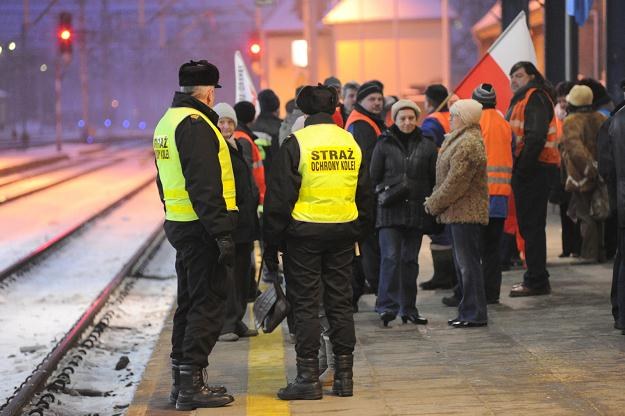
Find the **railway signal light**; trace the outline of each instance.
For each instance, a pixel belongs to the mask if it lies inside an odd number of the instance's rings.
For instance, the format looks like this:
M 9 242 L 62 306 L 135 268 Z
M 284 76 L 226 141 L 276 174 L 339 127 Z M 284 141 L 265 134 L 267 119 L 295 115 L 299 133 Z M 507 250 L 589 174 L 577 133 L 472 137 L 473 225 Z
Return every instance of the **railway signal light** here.
M 74 34 L 72 26 L 72 17 L 71 13 L 65 12 L 61 12 L 59 15 L 59 21 L 57 29 L 57 37 L 59 49 L 59 53 L 63 55 L 67 54 L 71 55 L 73 50 L 73 36 Z

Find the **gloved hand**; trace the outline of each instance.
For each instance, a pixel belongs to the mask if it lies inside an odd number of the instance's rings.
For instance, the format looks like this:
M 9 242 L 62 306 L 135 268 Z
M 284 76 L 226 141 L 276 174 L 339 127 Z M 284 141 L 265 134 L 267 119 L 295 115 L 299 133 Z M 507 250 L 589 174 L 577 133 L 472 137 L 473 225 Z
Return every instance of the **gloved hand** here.
M 271 267 L 271 265 L 276 265 L 277 268 L 278 260 L 278 246 L 274 244 L 265 241 L 263 247 L 263 259 L 266 267 Z
M 218 263 L 226 266 L 230 267 L 234 265 L 235 252 L 235 244 L 230 234 L 226 234 L 215 239 L 219 249 Z

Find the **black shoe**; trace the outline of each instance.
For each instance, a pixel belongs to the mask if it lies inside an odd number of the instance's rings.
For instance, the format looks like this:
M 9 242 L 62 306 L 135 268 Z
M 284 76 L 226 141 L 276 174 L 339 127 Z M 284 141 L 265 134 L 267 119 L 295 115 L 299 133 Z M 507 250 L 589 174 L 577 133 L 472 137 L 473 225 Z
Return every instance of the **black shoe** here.
M 414 324 L 419 325 L 426 325 L 428 322 L 428 320 L 417 313 L 413 313 L 413 314 L 406 315 L 401 317 L 403 323 L 406 324 L 408 321 Z
M 561 253 L 557 256 L 560 258 L 566 258 L 570 256 L 570 253 L 566 253 L 565 252 Z
M 387 311 L 380 314 L 380 319 L 382 320 L 383 324 L 384 327 L 388 327 L 388 323 L 396 318 L 396 315 L 392 312 Z
M 347 355 L 335 355 L 335 372 L 332 390 L 335 395 L 342 397 L 348 397 L 353 396 L 353 354 Z
M 236 324 L 234 333 L 240 337 L 240 338 L 253 337 L 258 335 L 258 330 L 249 328 L 246 324 L 240 321 Z
M 615 320 L 614 325 L 614 329 L 623 330 L 625 330 L 625 326 L 621 325 L 617 322 Z
M 458 317 L 451 319 L 447 321 L 447 323 L 450 327 L 451 325 L 452 327 L 453 323 L 458 322 L 460 321 Z
M 487 326 L 487 322 L 481 323 L 477 323 L 473 322 L 456 320 L 457 321 L 453 321 L 450 325 L 454 328 L 466 328 L 483 327 Z
M 193 410 L 197 408 L 206 408 L 221 407 L 234 401 L 233 397 L 224 393 L 216 393 L 210 390 L 204 385 L 203 374 L 203 369 L 199 367 L 190 365 L 180 365 L 180 388 L 176 403 L 176 410 Z
M 279 390 L 277 396 L 282 400 L 317 400 L 323 397 L 322 388 L 319 378 L 318 358 L 303 358 L 297 357 L 297 376 L 293 383 L 289 383 L 286 387 Z
M 528 287 L 523 284 L 513 286 L 509 294 L 510 297 L 525 297 L 534 296 L 547 295 L 551 293 L 551 289 L 549 285 L 542 287 L 544 288 L 534 289 Z
M 178 359 L 172 359 L 172 387 L 169 399 L 170 403 L 175 405 L 178 398 L 180 387 L 180 363 Z M 202 379 L 200 380 L 205 387 L 214 393 L 223 394 L 227 393 L 226 387 L 219 385 L 208 385 L 204 383 L 204 376 L 205 370 L 202 373 Z
M 458 298 L 453 295 L 451 296 L 442 298 L 442 303 L 450 307 L 456 307 L 459 305 L 460 301 Z
M 442 281 L 438 280 L 438 281 L 433 278 L 430 280 L 419 284 L 419 287 L 423 290 L 428 290 L 447 289 L 451 289 L 453 286 L 451 282 L 449 281 Z

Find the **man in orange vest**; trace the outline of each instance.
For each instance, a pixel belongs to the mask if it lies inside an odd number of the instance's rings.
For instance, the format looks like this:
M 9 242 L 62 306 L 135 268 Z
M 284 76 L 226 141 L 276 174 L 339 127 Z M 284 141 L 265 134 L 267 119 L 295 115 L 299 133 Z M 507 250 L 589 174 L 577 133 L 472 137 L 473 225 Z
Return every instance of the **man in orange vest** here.
M 424 135 L 432 137 L 439 148 L 444 140 L 444 135 L 450 132 L 450 121 L 449 112 L 447 104 L 443 104 L 448 96 L 448 91 L 446 87 L 440 84 L 432 84 L 425 89 L 425 109 L 428 116 L 423 120 L 421 128 Z
M 545 295 L 550 293 L 549 273 L 546 268 L 546 219 L 550 180 L 556 175 L 560 160 L 557 144 L 557 129 L 553 103 L 545 88 L 544 78 L 531 62 L 522 61 L 515 64 L 510 70 L 511 86 L 514 94 L 506 118 L 509 122 L 516 139 L 512 184 L 516 205 L 519 228 L 521 235 L 525 241 L 527 270 L 521 283 L 514 285 L 510 293 L 510 297 Z
M 368 81 L 361 85 L 357 94 L 357 101 L 345 124 L 345 129 L 353 135 L 362 152 L 362 162 L 368 171 L 375 144 L 385 127 L 383 120 L 380 117 L 384 105 L 383 86 L 379 81 Z M 377 289 L 379 280 L 380 260 L 380 251 L 377 233 L 372 230 L 370 234 L 361 244 L 362 262 L 365 278 L 373 292 L 377 294 Z M 359 288 L 355 288 L 355 297 L 358 297 Z
M 265 173 L 262 156 L 258 147 L 254 141 L 258 137 L 250 130 L 249 125 L 255 118 L 255 107 L 251 102 L 245 101 L 241 101 L 235 104 L 234 109 L 238 122 L 234 132 L 234 136 L 240 143 L 243 151 L 243 155 L 248 165 L 252 172 L 253 177 L 260 194 L 260 205 L 263 204 L 266 187 L 265 180 Z

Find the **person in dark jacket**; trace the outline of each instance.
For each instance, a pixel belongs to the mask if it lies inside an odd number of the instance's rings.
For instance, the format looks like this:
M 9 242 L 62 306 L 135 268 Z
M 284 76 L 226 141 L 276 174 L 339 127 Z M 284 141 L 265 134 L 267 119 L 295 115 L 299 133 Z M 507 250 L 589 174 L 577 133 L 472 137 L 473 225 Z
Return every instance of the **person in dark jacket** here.
M 204 384 L 203 373 L 208 364 L 207 359 L 216 342 L 224 322 L 228 270 L 234 264 L 234 245 L 232 234 L 236 226 L 236 197 L 231 163 L 226 142 L 217 128 L 218 116 L 211 108 L 214 101 L 215 88 L 219 88 L 219 70 L 213 65 L 204 60 L 182 64 L 179 71 L 180 92 L 175 93 L 172 105 L 161 119 L 155 129 L 153 143 L 158 173 L 157 186 L 165 212 L 164 229 L 168 240 L 176 250 L 176 271 L 178 280 L 177 305 L 173 320 L 171 359 L 173 382 L 170 400 L 178 410 L 223 406 L 234 400 L 223 387 L 211 387 Z
M 432 192 L 436 179 L 436 167 L 437 149 L 435 143 L 428 137 L 423 137 L 417 123 L 421 111 L 414 102 L 407 100 L 398 100 L 391 108 L 391 116 L 394 123 L 389 129 L 384 131 L 373 152 L 370 169 L 371 179 L 378 195 L 378 203 L 376 219 L 381 251 L 380 278 L 376 310 L 385 326 L 399 314 L 405 324 L 409 321 L 414 324 L 427 324 L 427 320 L 419 314 L 416 304 L 417 287 L 416 281 L 419 271 L 418 256 L 423 235 L 433 223 L 433 218 L 425 213 L 423 206 L 425 200 Z M 384 193 L 393 192 L 393 187 L 405 187 L 405 192 L 395 197 L 396 201 L 384 202 Z
M 545 295 L 551 293 L 549 274 L 546 267 L 546 218 L 551 179 L 557 176 L 560 157 L 557 147 L 557 129 L 554 108 L 543 77 L 531 62 L 522 61 L 515 64 L 510 70 L 511 86 L 514 93 L 506 118 L 509 121 L 516 138 L 515 157 L 513 171 L 512 184 L 520 233 L 525 241 L 525 250 L 527 269 L 522 282 L 514 285 L 509 295 L 513 297 Z
M 334 88 L 306 86 L 297 96 L 297 105 L 305 113 L 310 115 L 306 120 L 306 126 L 285 140 L 277 156 L 268 185 L 264 211 L 265 215 L 264 240 L 266 245 L 279 245 L 285 250 L 285 273 L 287 292 L 294 313 L 297 361 L 297 378 L 277 393 L 282 400 L 322 399 L 322 389 L 319 379 L 320 322 L 319 317 L 320 285 L 323 281 L 323 303 L 331 329 L 330 334 L 335 360 L 333 391 L 337 396 L 351 396 L 353 392 L 352 381 L 353 351 L 356 342 L 351 299 L 351 269 L 354 253 L 354 244 L 372 220 L 372 194 L 367 172 L 358 147 L 352 136 L 334 124 L 332 117 L 338 101 Z
M 608 185 L 612 208 L 616 213 L 618 228 L 618 246 L 614 263 L 611 296 L 612 312 L 614 320 L 614 327 L 621 330 L 625 336 L 625 207 L 625 107 L 620 107 L 616 113 L 602 125 L 599 135 L 598 144 L 598 166 L 599 172 Z
M 376 81 L 368 81 L 360 86 L 357 95 L 357 101 L 345 124 L 345 129 L 353 135 L 363 154 L 363 162 L 367 168 L 370 164 L 373 150 L 382 131 L 386 128 L 383 121 L 380 117 L 384 103 L 383 90 L 380 83 Z M 377 232 L 371 230 L 370 234 L 364 237 L 360 244 L 362 265 L 366 281 L 373 293 L 377 293 L 378 289 L 380 260 L 380 250 Z M 362 292 L 364 288 L 355 288 L 356 297 Z
M 231 279 L 229 279 L 228 297 L 225 321 L 218 340 L 229 342 L 236 341 L 241 337 L 258 336 L 257 330 L 248 328 L 242 320 L 245 315 L 250 286 L 249 280 L 252 267 L 252 254 L 254 246 L 254 241 L 258 239 L 259 229 L 257 213 L 256 213 L 259 201 L 259 192 L 254 182 L 251 171 L 243 155 L 241 141 L 235 138 L 234 133 L 237 122 L 236 114 L 233 108 L 225 103 L 218 103 L 213 109 L 219 115 L 218 126 L 229 147 L 235 181 L 236 197 L 237 206 L 239 211 L 237 227 L 233 233 L 233 239 L 235 243 L 235 260 Z
M 265 153 L 264 166 L 265 166 L 266 180 L 270 173 L 273 155 L 276 154 L 279 147 L 279 133 L 282 120 L 278 117 L 280 106 L 280 100 L 273 90 L 266 89 L 259 92 L 258 97 L 260 112 L 257 119 L 249 126 L 258 138 L 256 144 L 263 149 Z

